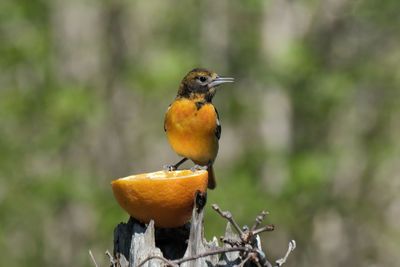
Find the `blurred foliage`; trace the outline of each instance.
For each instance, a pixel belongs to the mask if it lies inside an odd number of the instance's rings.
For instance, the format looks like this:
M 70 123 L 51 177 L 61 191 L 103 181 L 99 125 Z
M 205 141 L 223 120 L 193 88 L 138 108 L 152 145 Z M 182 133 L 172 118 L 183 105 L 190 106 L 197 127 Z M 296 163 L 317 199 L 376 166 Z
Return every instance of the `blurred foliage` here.
M 103 251 L 112 249 L 113 227 L 128 218 L 114 200 L 109 183 L 114 179 L 131 174 L 156 170 L 179 159 L 170 148 L 162 128 L 165 110 L 174 98 L 180 80 L 192 68 L 202 66 L 222 74 L 236 77 L 237 83 L 220 89 L 215 100 L 223 125 L 219 156 L 215 164 L 218 187 L 209 193 L 208 203 L 218 203 L 222 209 L 229 209 L 241 224 L 251 224 L 262 208 L 271 211 L 266 220 L 278 226 L 274 232 L 263 235 L 264 247 L 271 258 L 281 257 L 290 239 L 296 239 L 299 246 L 287 266 L 393 266 L 399 262 L 400 236 L 400 138 L 400 46 L 400 2 L 393 0 L 290 1 L 286 0 L 216 1 L 78 1 L 0 1 L 0 266 L 90 266 L 89 248 L 102 267 L 108 264 Z M 208 237 L 222 235 L 226 223 L 208 205 L 205 224 Z

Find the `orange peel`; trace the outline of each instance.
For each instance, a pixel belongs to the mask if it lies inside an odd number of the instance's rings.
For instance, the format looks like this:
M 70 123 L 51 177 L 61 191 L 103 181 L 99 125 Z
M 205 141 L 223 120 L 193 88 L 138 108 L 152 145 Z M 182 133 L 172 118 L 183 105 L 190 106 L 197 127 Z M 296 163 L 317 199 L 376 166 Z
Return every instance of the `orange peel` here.
M 153 218 L 156 227 L 167 228 L 178 227 L 183 225 L 190 220 L 196 191 L 199 190 L 203 193 L 207 190 L 208 174 L 207 170 L 197 170 L 193 172 L 189 170 L 177 170 L 175 171 L 160 171 L 129 176 L 115 180 L 111 184 L 115 197 L 120 206 L 130 215 L 141 222 L 147 223 Z

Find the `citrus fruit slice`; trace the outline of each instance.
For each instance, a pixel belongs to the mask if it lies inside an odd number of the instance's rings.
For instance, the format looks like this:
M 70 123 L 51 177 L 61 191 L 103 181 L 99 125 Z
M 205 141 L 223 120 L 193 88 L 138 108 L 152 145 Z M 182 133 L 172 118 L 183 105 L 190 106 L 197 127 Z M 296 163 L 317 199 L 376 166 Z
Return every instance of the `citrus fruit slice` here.
M 203 193 L 207 190 L 208 174 L 206 170 L 197 170 L 193 172 L 189 170 L 177 170 L 168 172 L 161 171 L 130 176 L 113 181 L 111 184 L 115 197 L 120 206 L 129 214 L 137 220 L 147 223 L 153 219 L 157 227 L 167 228 L 178 227 L 183 225 L 190 220 L 196 191 L 199 190 Z

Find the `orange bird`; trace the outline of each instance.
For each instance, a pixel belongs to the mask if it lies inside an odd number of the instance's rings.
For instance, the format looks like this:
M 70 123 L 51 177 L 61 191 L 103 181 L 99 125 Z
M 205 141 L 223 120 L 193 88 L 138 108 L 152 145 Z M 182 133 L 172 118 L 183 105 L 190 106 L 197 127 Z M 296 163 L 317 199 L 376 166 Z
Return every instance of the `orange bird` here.
M 208 188 L 214 189 L 216 185 L 213 164 L 218 152 L 221 129 L 218 113 L 212 102 L 218 86 L 225 83 L 233 82 L 233 78 L 220 76 L 205 69 L 197 68 L 189 72 L 183 79 L 181 83 L 176 97 L 174 101 L 169 107 L 165 117 L 164 126 L 170 145 L 177 154 L 184 158 L 173 166 L 167 166 L 167 170 L 175 170 L 189 158 L 196 164 L 192 169 L 199 168 L 208 170 Z

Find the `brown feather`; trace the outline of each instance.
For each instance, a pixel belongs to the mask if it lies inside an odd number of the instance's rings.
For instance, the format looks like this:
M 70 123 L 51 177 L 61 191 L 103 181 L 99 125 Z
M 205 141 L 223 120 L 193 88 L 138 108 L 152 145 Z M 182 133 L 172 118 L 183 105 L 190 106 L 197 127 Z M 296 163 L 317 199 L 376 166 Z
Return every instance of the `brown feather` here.
M 208 188 L 211 189 L 215 189 L 216 185 L 215 173 L 214 172 L 213 166 L 210 166 L 207 171 L 208 171 Z

